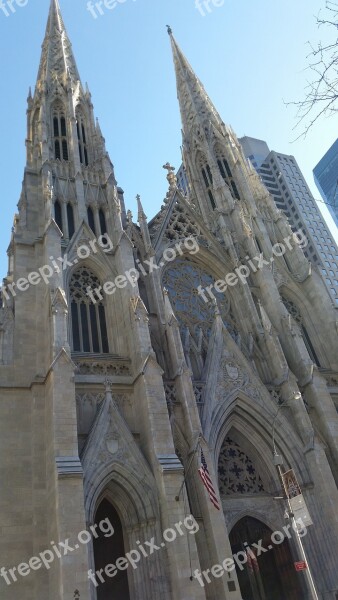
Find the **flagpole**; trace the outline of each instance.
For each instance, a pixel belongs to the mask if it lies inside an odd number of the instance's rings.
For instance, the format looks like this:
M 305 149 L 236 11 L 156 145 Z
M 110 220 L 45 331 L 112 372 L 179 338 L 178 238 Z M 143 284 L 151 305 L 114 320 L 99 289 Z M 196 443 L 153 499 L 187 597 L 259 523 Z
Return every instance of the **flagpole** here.
M 177 496 L 176 495 L 175 499 L 178 503 L 180 496 L 186 482 L 187 477 L 190 471 L 193 461 L 194 458 L 197 452 L 200 445 L 200 441 L 203 434 L 199 433 L 197 441 L 196 446 L 193 452 L 187 469 L 185 472 L 183 481 Z

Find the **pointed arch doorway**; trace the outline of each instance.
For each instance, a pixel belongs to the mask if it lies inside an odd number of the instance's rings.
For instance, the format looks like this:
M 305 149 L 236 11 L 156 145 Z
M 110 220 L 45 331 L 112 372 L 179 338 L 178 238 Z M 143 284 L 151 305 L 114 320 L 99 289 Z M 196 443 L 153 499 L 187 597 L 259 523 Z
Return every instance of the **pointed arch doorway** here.
M 286 538 L 283 543 L 275 546 L 266 552 L 261 552 L 255 560 L 248 560 L 243 569 L 236 568 L 238 579 L 243 600 L 304 600 L 305 598 L 298 576 L 294 568 L 294 562 L 288 540 Z M 250 516 L 246 516 L 239 520 L 232 530 L 229 537 L 233 554 L 245 550 L 246 545 L 259 544 L 260 539 L 263 548 L 268 549 L 271 543 L 272 530 L 261 521 Z M 257 551 L 253 546 L 254 552 L 257 556 Z
M 103 569 L 103 573 L 104 583 L 100 583 L 96 590 L 96 596 L 97 600 L 130 600 L 130 594 L 127 571 L 118 569 L 113 577 L 108 577 L 104 572 L 107 565 L 115 564 L 117 559 L 125 556 L 126 553 L 124 541 L 122 524 L 119 516 L 115 508 L 107 499 L 103 499 L 98 507 L 94 522 L 98 524 L 108 518 L 114 530 L 114 534 L 108 538 L 101 535 L 96 539 L 94 539 L 93 544 L 95 567 L 96 572 Z

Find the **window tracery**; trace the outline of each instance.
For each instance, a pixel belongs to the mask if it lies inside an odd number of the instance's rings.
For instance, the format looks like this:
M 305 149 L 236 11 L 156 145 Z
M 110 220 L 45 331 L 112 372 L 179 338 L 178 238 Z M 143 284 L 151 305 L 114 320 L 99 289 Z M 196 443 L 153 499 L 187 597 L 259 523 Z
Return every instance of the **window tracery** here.
M 177 259 L 165 270 L 163 278 L 163 285 L 168 291 L 171 303 L 177 319 L 180 325 L 182 339 L 184 339 L 187 327 L 195 341 L 199 340 L 201 332 L 206 340 L 208 340 L 215 317 L 215 306 L 210 298 L 210 302 L 205 302 L 202 297 L 198 292 L 199 285 L 204 289 L 209 286 L 213 286 L 214 280 L 212 276 L 206 273 L 197 265 L 187 259 Z M 213 288 L 213 292 L 224 323 L 232 337 L 236 339 L 238 333 L 235 322 L 235 319 L 232 313 L 229 301 L 224 294 L 220 294 Z
M 192 223 L 189 219 L 183 207 L 177 204 L 174 209 L 170 218 L 164 238 L 170 240 L 170 241 L 184 239 L 188 237 L 196 237 L 198 238 L 201 234 L 201 229 L 196 223 Z
M 92 301 L 87 292 L 88 287 L 92 290 L 96 289 L 100 287 L 100 281 L 87 267 L 80 267 L 73 275 L 71 279 L 70 286 L 71 319 L 72 341 L 72 350 L 77 352 L 104 353 L 109 353 L 106 319 L 104 301 L 97 300 L 95 304 Z
M 253 494 L 265 492 L 263 482 L 252 461 L 236 442 L 228 436 L 224 441 L 220 453 L 218 467 L 219 485 L 220 493 L 224 495 L 241 494 Z

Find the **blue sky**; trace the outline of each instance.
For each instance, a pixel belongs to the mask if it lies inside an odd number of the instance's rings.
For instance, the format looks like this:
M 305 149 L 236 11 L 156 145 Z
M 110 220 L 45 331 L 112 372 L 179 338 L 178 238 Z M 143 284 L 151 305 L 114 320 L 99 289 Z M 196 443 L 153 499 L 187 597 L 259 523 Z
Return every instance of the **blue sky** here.
M 308 40 L 326 39 L 327 31 L 317 31 L 315 16 L 324 5 L 324 0 L 224 0 L 223 5 L 202 16 L 195 6 L 195 0 L 127 0 L 95 19 L 87 9 L 87 0 L 59 0 L 83 82 L 87 81 L 91 91 L 96 114 L 99 118 L 119 183 L 125 190 L 126 205 L 135 213 L 135 195 L 140 192 L 149 219 L 159 210 L 167 190 L 167 184 L 162 166 L 167 160 L 179 168 L 181 139 L 180 122 L 171 52 L 165 25 L 170 24 L 178 41 L 225 121 L 231 125 L 238 136 L 246 135 L 266 140 L 271 149 L 295 155 L 316 198 L 320 197 L 312 177 L 312 169 L 337 137 L 338 116 L 320 121 L 304 140 L 291 143 L 294 138 L 295 112 L 293 107 L 285 108 L 284 101 L 302 97 L 307 75 L 305 71 Z M 0 163 L 1 167 L 0 270 L 3 276 L 7 270 L 7 249 L 13 217 L 19 197 L 25 161 L 26 99 L 29 86 L 34 88 L 50 0 L 28 0 L 27 5 L 20 8 L 14 1 L 15 13 L 7 17 L 0 10 L 0 67 L 3 92 L 0 97 L 1 125 Z

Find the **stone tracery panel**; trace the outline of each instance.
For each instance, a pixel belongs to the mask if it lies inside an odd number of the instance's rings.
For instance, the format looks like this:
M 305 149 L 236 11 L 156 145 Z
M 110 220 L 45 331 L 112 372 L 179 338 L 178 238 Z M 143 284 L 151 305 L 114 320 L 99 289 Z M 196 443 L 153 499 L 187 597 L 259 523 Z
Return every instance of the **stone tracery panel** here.
M 220 452 L 218 468 L 219 482 L 219 487 L 221 495 L 244 494 L 258 494 L 265 491 L 263 482 L 252 461 L 236 442 L 228 436 L 224 441 Z

